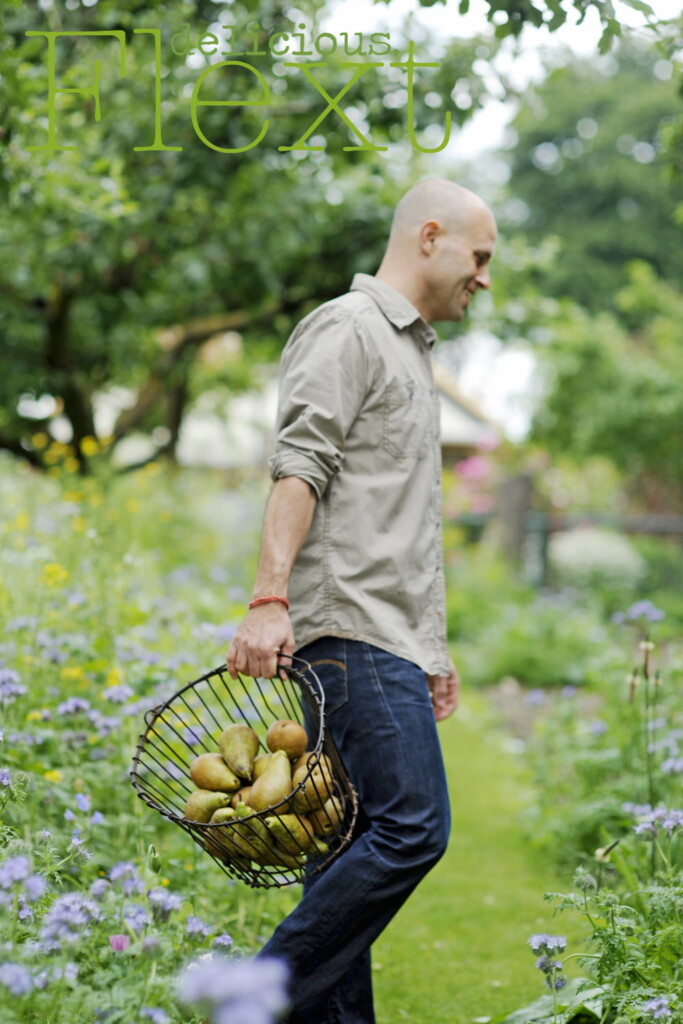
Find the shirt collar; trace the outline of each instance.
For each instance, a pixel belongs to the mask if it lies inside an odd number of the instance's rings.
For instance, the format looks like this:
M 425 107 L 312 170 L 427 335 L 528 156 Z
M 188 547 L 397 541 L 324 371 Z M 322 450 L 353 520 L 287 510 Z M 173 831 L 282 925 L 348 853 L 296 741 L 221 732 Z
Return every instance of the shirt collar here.
M 436 333 L 407 298 L 391 286 L 375 277 L 364 273 L 356 273 L 353 278 L 351 285 L 351 291 L 362 291 L 371 297 L 388 320 L 400 331 L 415 324 L 416 332 L 423 342 L 429 346 L 433 345 L 436 339 Z

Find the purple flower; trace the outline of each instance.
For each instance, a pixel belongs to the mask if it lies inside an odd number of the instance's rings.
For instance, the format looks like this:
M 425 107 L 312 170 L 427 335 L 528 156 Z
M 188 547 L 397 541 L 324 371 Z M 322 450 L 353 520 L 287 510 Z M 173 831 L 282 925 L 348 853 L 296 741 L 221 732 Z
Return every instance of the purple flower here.
M 213 928 L 197 916 L 191 915 L 187 918 L 186 927 L 186 933 L 189 935 L 198 935 L 202 937 L 207 937 L 213 933 Z
M 132 696 L 135 694 L 132 688 L 124 684 L 119 685 L 110 687 L 104 691 L 103 696 L 112 703 L 123 703 Z
M 608 727 L 604 721 L 600 719 L 594 719 L 589 723 L 589 727 L 592 734 L 597 737 L 603 735 L 607 731 Z
M 90 893 L 94 899 L 99 900 L 103 899 L 110 887 L 110 883 L 107 879 L 101 878 L 93 882 L 90 887 Z
M 138 873 L 136 866 L 131 862 L 124 861 L 116 864 L 110 871 L 110 880 L 115 883 L 120 882 L 123 891 L 125 895 L 131 895 L 136 892 L 140 893 L 144 891 L 144 884 Z
M 31 902 L 35 902 L 43 896 L 48 886 L 44 877 L 38 874 L 32 874 L 24 882 L 24 889 L 27 899 Z
M 123 917 L 126 924 L 136 933 L 141 932 L 150 922 L 150 918 L 144 907 L 138 904 L 133 904 L 126 907 L 123 912 Z
M 28 878 L 31 873 L 29 860 L 26 856 L 21 855 L 16 857 L 8 859 L 0 863 L 0 889 L 9 889 L 15 882 L 22 881 Z
M 90 795 L 80 793 L 76 793 L 75 798 L 78 808 L 81 811 L 86 812 L 90 810 L 91 799 Z
M 182 900 L 180 896 L 161 887 L 159 887 L 148 891 L 147 896 L 152 907 L 153 918 L 157 921 L 166 921 L 172 910 L 177 910 L 181 907 Z
M 11 669 L 4 667 L 0 667 L 0 705 L 8 705 L 14 702 L 16 698 L 24 695 L 28 692 L 27 687 L 20 683 L 18 673 Z
M 0 985 L 3 985 L 13 996 L 21 996 L 30 993 L 33 987 L 33 983 L 30 972 L 23 965 L 7 962 L 5 962 L 0 965 Z
M 90 824 L 96 825 L 103 824 L 105 821 L 104 815 L 99 811 L 95 811 L 90 819 Z
M 48 842 L 51 837 L 51 832 L 46 829 L 41 829 L 37 835 L 37 839 L 42 842 Z
M 2 767 L 4 768 L 0 768 L 0 785 L 8 787 L 12 786 L 12 775 L 10 769 L 6 767 Z
M 674 775 L 678 775 L 683 773 L 683 757 L 669 757 L 663 761 L 660 767 L 662 772 L 665 774 Z
M 170 1024 L 171 1017 L 162 1009 L 158 1008 L 146 1008 L 141 1008 L 140 1016 L 149 1019 L 154 1024 Z
M 645 1002 L 641 1008 L 643 1012 L 648 1013 L 654 1020 L 664 1020 L 669 1019 L 672 1015 L 672 1011 L 667 997 L 655 997 Z
M 212 940 L 212 946 L 219 948 L 222 947 L 227 948 L 233 945 L 233 938 L 227 933 L 223 933 Z
M 70 715 L 88 711 L 90 708 L 90 703 L 86 699 L 77 697 L 71 697 L 59 704 L 56 710 L 59 715 Z
M 100 913 L 95 903 L 78 892 L 70 892 L 56 899 L 49 908 L 43 919 L 40 935 L 46 951 L 57 951 L 62 943 L 73 944 L 87 933 L 87 927 L 93 920 L 99 920 Z
M 131 940 L 129 936 L 125 934 L 114 934 L 109 936 L 109 942 L 113 951 L 118 952 L 124 951 L 129 947 Z
M 529 944 L 533 952 L 551 954 L 555 952 L 562 952 L 566 947 L 566 938 L 559 936 L 552 936 L 542 933 L 533 935 L 529 939 Z
M 213 1020 L 218 1024 L 230 1024 L 239 1021 L 262 1024 L 269 1024 L 286 1010 L 288 1003 L 286 988 L 288 973 L 287 967 L 282 961 L 266 957 L 253 960 L 232 961 L 214 953 L 200 962 L 190 964 L 180 976 L 177 983 L 178 994 L 183 1002 L 213 1008 Z

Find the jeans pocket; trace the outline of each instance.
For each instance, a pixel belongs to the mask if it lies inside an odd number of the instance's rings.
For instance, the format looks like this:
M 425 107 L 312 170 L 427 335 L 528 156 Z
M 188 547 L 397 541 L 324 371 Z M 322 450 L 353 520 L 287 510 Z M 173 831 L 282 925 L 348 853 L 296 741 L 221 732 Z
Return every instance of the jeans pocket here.
M 311 668 L 320 681 L 325 697 L 325 705 L 324 710 L 325 716 L 329 717 L 348 702 L 348 684 L 346 664 L 336 659 L 319 659 L 310 662 Z

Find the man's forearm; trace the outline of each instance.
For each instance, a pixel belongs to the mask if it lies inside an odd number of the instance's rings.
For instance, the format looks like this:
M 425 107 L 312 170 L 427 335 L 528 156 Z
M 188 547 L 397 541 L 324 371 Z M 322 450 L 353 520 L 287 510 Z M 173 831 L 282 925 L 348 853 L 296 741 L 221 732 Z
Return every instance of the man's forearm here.
M 253 598 L 274 595 L 286 597 L 290 574 L 295 559 L 309 531 L 317 501 L 316 493 L 307 482 L 297 477 L 285 477 L 276 481 L 267 503 L 262 531 L 259 563 L 252 594 Z

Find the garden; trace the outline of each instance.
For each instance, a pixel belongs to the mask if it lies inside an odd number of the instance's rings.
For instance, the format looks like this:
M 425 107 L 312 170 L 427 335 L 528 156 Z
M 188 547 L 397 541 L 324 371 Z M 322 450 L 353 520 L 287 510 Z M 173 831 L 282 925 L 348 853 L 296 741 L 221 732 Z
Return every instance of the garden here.
M 187 684 L 221 666 L 251 594 L 266 496 L 277 361 L 291 328 L 315 306 L 344 292 L 355 272 L 375 273 L 398 197 L 423 176 L 448 176 L 479 193 L 496 213 L 499 235 L 490 292 L 479 294 L 461 324 L 437 324 L 436 359 L 462 383 L 461 416 L 473 412 L 483 433 L 442 448 L 448 641 L 463 682 L 462 706 L 439 726 L 451 794 L 453 826 L 448 850 L 372 947 L 377 1024 L 683 1024 L 683 408 L 682 320 L 683 120 L 680 95 L 683 21 L 667 0 L 464 0 L 388 2 L 357 30 L 329 0 L 255 0 L 217 5 L 216 0 L 9 0 L 0 7 L 0 237 L 3 253 L 0 324 L 0 1018 L 3 1024 L 272 1024 L 287 1017 L 287 970 L 254 955 L 300 897 L 298 884 L 251 887 L 137 795 L 130 772 L 150 715 Z M 248 62 L 213 67 L 231 39 L 249 47 Z M 294 43 L 319 50 L 286 73 Z M 349 73 L 355 55 L 387 57 Z M 524 388 L 509 368 L 530 367 Z

